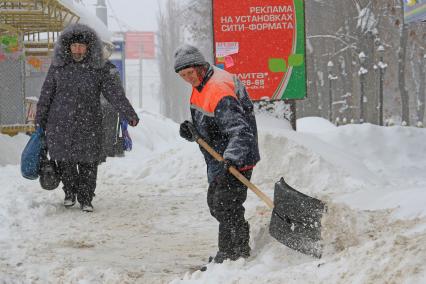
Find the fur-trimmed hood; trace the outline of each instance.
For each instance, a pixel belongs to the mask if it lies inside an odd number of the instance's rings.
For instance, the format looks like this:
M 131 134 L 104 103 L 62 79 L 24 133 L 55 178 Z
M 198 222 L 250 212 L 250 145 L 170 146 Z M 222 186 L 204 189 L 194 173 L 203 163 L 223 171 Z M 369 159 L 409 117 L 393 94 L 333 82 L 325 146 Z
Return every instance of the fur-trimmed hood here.
M 83 35 L 89 39 L 88 49 L 88 53 L 84 61 L 86 63 L 90 66 L 96 69 L 102 68 L 105 63 L 102 52 L 102 42 L 96 32 L 91 28 L 86 25 L 77 23 L 70 25 L 64 29 L 55 45 L 53 58 L 52 65 L 58 67 L 67 65 L 73 61 L 70 50 L 70 42 L 73 37 Z

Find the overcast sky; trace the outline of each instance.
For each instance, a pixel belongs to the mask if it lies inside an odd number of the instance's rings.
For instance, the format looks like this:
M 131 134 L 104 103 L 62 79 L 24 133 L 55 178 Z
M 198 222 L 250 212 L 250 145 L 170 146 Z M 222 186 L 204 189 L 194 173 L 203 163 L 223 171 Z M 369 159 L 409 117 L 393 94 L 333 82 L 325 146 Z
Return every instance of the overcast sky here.
M 108 8 L 108 22 L 109 30 L 113 31 L 128 30 L 151 31 L 157 31 L 157 14 L 159 11 L 159 5 L 165 0 L 105 0 Z M 95 14 L 97 0 L 83 0 L 84 5 L 92 12 Z

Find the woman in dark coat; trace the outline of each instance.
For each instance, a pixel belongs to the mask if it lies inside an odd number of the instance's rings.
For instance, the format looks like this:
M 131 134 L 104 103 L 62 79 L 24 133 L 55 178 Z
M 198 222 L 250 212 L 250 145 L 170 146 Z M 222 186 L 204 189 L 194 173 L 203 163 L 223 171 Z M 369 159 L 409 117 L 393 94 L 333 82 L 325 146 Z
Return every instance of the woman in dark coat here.
M 49 154 L 58 164 L 65 193 L 64 205 L 68 207 L 73 206 L 77 197 L 83 211 L 93 212 L 92 200 L 96 186 L 98 164 L 101 159 L 102 141 L 103 136 L 101 102 L 100 103 L 101 93 L 128 122 L 132 126 L 136 126 L 140 120 L 125 95 L 118 71 L 112 64 L 108 64 L 102 57 L 102 43 L 95 31 L 85 25 L 75 24 L 66 28 L 62 33 L 55 47 L 53 60 L 42 88 L 40 97 L 37 105 L 36 124 L 45 130 Z

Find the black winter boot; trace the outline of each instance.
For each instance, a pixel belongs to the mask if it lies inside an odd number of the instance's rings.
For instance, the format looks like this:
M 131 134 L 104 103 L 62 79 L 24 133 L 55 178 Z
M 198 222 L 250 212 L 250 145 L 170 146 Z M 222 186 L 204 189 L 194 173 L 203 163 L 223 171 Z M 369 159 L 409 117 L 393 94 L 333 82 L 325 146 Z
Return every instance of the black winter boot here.
M 244 258 L 249 258 L 251 249 L 249 245 L 249 229 L 250 227 L 248 222 L 246 221 L 241 227 L 231 230 L 231 236 L 233 248 L 233 257 L 237 259 L 241 257 Z
M 233 258 L 234 258 L 232 254 L 226 252 L 218 251 L 215 257 L 211 257 L 209 258 L 209 262 L 213 261 L 215 263 L 223 263 L 225 260 L 230 259 L 228 260 L 233 260 Z
M 81 205 L 81 210 L 85 212 L 93 212 L 93 207 L 91 203 L 92 202 L 83 202 Z
M 75 204 L 76 200 L 76 194 L 72 192 L 68 191 L 65 191 L 64 206 L 68 208 L 68 207 L 72 207 Z
M 213 260 L 217 263 L 222 263 L 224 259 L 230 258 L 233 253 L 233 248 L 231 230 L 229 224 L 224 223 L 220 223 L 219 225 L 218 240 L 218 246 L 219 250 Z
M 85 188 L 80 188 L 78 192 L 78 196 L 77 199 L 80 204 L 81 209 L 86 212 L 93 212 L 93 206 L 91 202 L 92 202 L 93 198 L 95 195 L 93 191 L 89 189 Z

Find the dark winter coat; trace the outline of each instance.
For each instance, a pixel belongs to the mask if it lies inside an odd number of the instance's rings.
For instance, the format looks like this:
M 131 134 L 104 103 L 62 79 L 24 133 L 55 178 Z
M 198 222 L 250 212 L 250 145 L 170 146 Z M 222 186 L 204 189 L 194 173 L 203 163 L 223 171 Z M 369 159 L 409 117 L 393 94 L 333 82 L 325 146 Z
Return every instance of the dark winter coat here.
M 237 77 L 225 71 L 215 67 L 210 67 L 204 80 L 200 87 L 194 88 L 190 99 L 191 105 L 191 112 L 193 123 L 201 137 L 204 140 L 216 151 L 238 168 L 242 170 L 252 168 L 260 159 L 258 144 L 256 120 L 253 111 L 253 105 L 244 86 Z M 209 183 L 213 181 L 220 171 L 219 164 L 207 151 L 200 147 L 207 164 L 208 177 Z
M 53 60 L 42 88 L 40 97 L 37 106 L 36 123 L 45 129 L 49 153 L 52 159 L 61 161 L 80 162 L 96 162 L 100 160 L 103 135 L 101 105 L 100 98 L 102 94 L 115 108 L 120 114 L 128 120 L 138 120 L 138 117 L 125 95 L 118 71 L 112 63 L 103 61 L 102 52 L 102 43 L 94 31 L 85 25 L 75 24 L 64 30 L 55 47 Z M 70 39 L 74 34 L 89 34 L 90 41 L 88 47 L 88 52 L 84 60 L 76 63 L 72 58 L 70 51 Z

